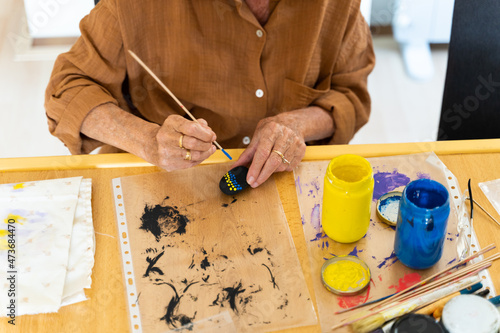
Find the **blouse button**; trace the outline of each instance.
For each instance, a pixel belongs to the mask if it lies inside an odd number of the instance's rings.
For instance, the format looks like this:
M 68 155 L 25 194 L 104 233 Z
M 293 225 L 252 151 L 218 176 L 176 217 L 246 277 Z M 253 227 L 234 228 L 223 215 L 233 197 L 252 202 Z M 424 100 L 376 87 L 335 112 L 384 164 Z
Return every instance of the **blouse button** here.
M 263 35 L 263 31 L 261 29 L 257 29 L 259 30 L 256 30 L 256 34 L 260 39 Z
M 251 140 L 250 141 L 250 137 L 246 136 L 245 136 L 242 141 L 244 145 L 248 145 L 249 144 Z
M 255 91 L 257 92 L 255 93 L 258 98 L 259 98 L 263 97 L 264 93 L 263 90 L 259 89 Z

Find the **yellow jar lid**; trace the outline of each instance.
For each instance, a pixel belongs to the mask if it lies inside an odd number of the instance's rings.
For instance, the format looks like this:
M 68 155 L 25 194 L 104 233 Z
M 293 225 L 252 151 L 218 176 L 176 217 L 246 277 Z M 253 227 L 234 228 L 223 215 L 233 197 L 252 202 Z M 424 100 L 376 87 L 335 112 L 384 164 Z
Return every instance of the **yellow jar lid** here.
M 366 289 L 370 282 L 371 275 L 370 270 L 364 261 L 355 256 L 349 255 L 344 256 L 338 256 L 328 259 L 323 265 L 321 271 L 321 276 L 324 286 L 330 291 L 338 295 L 345 296 L 357 295 Z

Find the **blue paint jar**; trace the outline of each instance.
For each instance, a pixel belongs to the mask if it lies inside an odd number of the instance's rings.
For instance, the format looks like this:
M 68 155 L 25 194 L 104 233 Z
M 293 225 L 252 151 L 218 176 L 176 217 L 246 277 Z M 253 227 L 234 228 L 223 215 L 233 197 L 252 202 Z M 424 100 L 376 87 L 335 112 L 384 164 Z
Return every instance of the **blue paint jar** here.
M 394 249 L 396 255 L 403 264 L 414 269 L 425 269 L 430 267 L 437 263 L 442 256 L 443 248 L 447 227 L 447 223 L 450 211 L 449 194 L 446 188 L 438 182 L 427 179 L 419 179 L 408 184 L 404 189 L 400 204 L 397 222 Z

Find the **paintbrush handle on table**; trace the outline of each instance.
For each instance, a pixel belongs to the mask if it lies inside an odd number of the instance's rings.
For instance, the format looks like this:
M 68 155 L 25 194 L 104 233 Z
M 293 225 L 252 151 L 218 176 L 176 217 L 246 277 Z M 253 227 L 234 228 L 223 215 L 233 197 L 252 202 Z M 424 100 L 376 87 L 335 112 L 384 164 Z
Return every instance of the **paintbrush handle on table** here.
M 354 322 L 351 326 L 356 333 L 367 333 L 372 331 L 383 325 L 385 322 L 408 313 L 425 304 L 428 304 L 472 285 L 480 281 L 479 277 L 475 276 L 470 276 L 472 277 L 465 278 L 460 281 L 452 283 L 445 287 L 434 290 L 408 300 L 366 318 Z
M 473 293 L 482 288 L 482 283 L 478 283 L 468 288 L 464 289 L 458 292 L 456 292 L 433 303 L 415 312 L 418 314 L 422 314 L 429 315 L 433 314 L 436 310 L 440 308 L 442 309 L 447 302 L 451 299 L 461 294 L 469 294 Z

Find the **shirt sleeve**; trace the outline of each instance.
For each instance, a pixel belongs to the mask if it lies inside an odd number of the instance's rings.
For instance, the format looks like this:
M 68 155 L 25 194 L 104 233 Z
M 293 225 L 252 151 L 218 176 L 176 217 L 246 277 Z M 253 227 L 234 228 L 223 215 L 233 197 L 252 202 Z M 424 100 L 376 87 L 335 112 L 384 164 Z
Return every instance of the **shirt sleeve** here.
M 52 134 L 60 139 L 65 144 L 72 154 L 88 153 L 103 144 L 80 133 L 81 126 L 88 113 L 97 106 L 107 103 L 119 104 L 116 98 L 120 93 L 122 84 L 126 74 L 124 51 L 118 22 L 111 1 L 102 1 L 80 23 L 81 36 L 69 52 L 59 55 L 55 63 L 45 95 L 45 107 L 49 130 Z
M 367 77 L 374 67 L 375 59 L 370 31 L 358 8 L 356 13 L 348 24 L 346 32 L 337 61 L 334 66 L 330 89 L 327 93 L 323 95 L 314 101 L 313 105 L 319 106 L 328 111 L 332 112 L 335 129 L 334 135 L 330 138 L 328 143 L 333 144 L 344 144 L 349 142 L 357 131 L 367 122 L 370 114 L 371 102 L 367 87 Z

